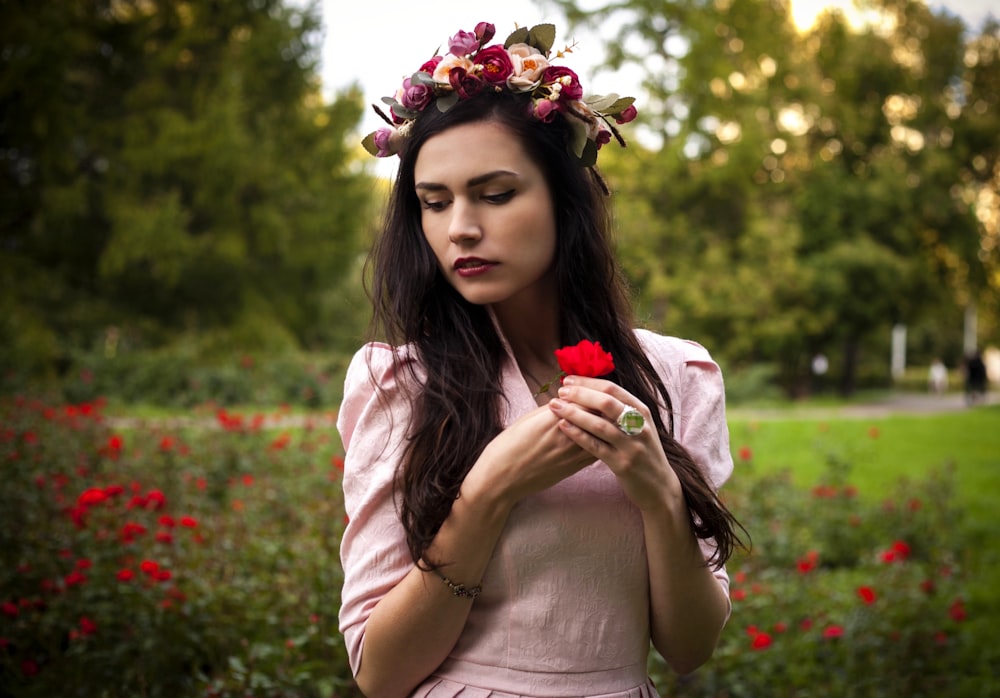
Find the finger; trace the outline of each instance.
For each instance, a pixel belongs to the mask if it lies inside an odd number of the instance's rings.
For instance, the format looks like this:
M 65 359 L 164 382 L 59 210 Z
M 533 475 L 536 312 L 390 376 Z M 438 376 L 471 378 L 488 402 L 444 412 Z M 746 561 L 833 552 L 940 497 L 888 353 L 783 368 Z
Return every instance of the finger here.
M 621 439 L 624 435 L 614 420 L 610 419 L 602 412 L 588 409 L 579 404 L 557 398 L 548 403 L 557 417 L 588 435 L 601 444 L 594 443 L 577 436 L 574 441 L 585 448 L 591 453 L 598 455 L 595 450 L 601 445 L 607 447 L 616 445 L 621 446 Z M 575 432 L 563 430 L 568 435 L 573 436 Z M 559 428 L 563 428 L 562 422 Z
M 615 422 L 626 408 L 638 409 L 647 422 L 650 416 L 649 412 L 641 402 L 627 391 L 616 384 L 605 380 L 579 377 L 571 377 L 560 389 L 558 394 L 561 399 L 573 403 L 602 416 L 606 419 Z

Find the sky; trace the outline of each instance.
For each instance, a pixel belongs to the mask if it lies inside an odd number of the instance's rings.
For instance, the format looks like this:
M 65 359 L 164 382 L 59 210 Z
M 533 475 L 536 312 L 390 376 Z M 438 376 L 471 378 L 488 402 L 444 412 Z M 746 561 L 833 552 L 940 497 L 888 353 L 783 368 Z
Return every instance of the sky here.
M 355 83 L 362 87 L 367 104 L 381 104 L 381 98 L 394 93 L 404 77 L 412 73 L 459 29 L 472 30 L 479 21 L 490 21 L 496 26 L 496 41 L 501 41 L 518 26 L 529 26 L 545 22 L 554 23 L 558 31 L 554 48 L 561 48 L 576 40 L 575 52 L 563 63 L 580 74 L 587 94 L 606 94 L 610 92 L 641 97 L 628 86 L 638 84 L 638 73 L 604 71 L 594 76 L 593 66 L 599 64 L 603 55 L 602 40 L 596 36 L 573 36 L 558 33 L 564 26 L 560 16 L 542 12 L 536 0 L 509 0 L 483 5 L 445 0 L 322 0 L 325 37 L 322 58 L 323 91 L 329 96 Z M 970 27 L 979 28 L 996 0 L 928 0 L 934 10 L 944 9 L 961 16 Z M 807 22 L 825 5 L 849 7 L 852 0 L 792 0 L 793 14 Z M 383 122 L 368 108 L 361 124 L 361 136 L 378 128 Z M 993 10 L 994 16 L 1000 18 L 1000 11 Z

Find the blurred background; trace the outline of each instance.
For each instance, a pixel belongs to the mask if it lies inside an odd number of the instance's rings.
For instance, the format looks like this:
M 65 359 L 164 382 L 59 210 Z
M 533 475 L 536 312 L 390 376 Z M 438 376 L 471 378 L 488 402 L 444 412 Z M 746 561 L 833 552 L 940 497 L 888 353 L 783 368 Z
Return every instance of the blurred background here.
M 3 4 L 0 94 L 0 389 L 7 393 L 41 385 L 80 400 L 100 394 L 123 400 L 193 405 L 201 400 L 336 403 L 344 359 L 363 340 L 367 318 L 360 263 L 377 222 L 392 164 L 370 160 L 358 143 L 376 122 L 368 104 L 393 91 L 409 65 L 416 67 L 456 30 L 484 19 L 479 9 L 302 3 L 271 0 L 200 2 L 113 1 Z M 927 387 L 929 365 L 938 358 L 959 384 L 966 356 L 999 344 L 1000 234 L 1000 47 L 996 25 L 983 4 L 881 0 L 841 3 L 730 0 L 608 3 L 546 0 L 505 6 L 494 20 L 502 37 L 519 22 L 552 21 L 574 54 L 568 60 L 600 91 L 636 94 L 641 113 L 627 149 L 606 148 L 600 164 L 614 191 L 621 253 L 644 322 L 658 331 L 698 339 L 720 357 L 735 401 L 745 394 L 799 397 L 821 391 L 848 395 L 865 388 Z

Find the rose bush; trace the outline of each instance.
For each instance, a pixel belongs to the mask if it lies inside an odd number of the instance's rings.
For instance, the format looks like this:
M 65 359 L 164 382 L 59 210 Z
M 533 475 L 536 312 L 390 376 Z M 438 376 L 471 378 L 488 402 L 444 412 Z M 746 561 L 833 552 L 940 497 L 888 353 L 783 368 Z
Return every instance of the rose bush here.
M 104 417 L 101 402 L 56 406 L 25 399 L 0 402 L 0 605 L 0 696 L 304 696 L 355 695 L 336 621 L 341 578 L 337 551 L 344 515 L 339 496 L 340 459 L 329 418 L 314 417 L 294 430 L 275 430 L 282 414 L 250 415 L 228 412 L 198 415 L 197 428 L 113 429 Z
M 963 566 L 962 544 L 956 537 L 960 515 L 950 494 L 955 474 L 947 469 L 921 481 L 902 482 L 885 498 L 867 497 L 850 483 L 851 464 L 831 456 L 824 482 L 807 491 L 794 487 L 789 473 L 754 477 L 752 469 L 753 449 L 744 444 L 733 447 L 739 476 L 723 490 L 725 500 L 752 534 L 752 550 L 739 552 L 729 563 L 733 614 L 713 659 L 692 675 L 678 678 L 654 658 L 650 663 L 659 688 L 667 695 L 684 697 L 827 696 L 877 697 L 963 695 L 964 672 L 971 671 L 969 640 L 964 634 L 967 573 Z
M 172 423 L 109 422 L 101 401 L 54 405 L 27 398 L 0 403 L 0 696 L 172 696 L 356 696 L 337 622 L 341 576 L 337 546 L 345 523 L 339 482 L 343 462 L 329 413 L 294 416 L 284 410 L 259 413 L 203 407 L 182 414 Z M 823 482 L 803 490 L 786 474 L 762 476 L 753 471 L 757 443 L 733 443 L 739 473 L 722 493 L 753 536 L 753 549 L 731 560 L 733 614 L 713 659 L 691 676 L 677 677 L 654 657 L 649 667 L 661 693 L 680 697 L 992 695 L 993 663 L 983 659 L 984 635 L 969 632 L 972 626 L 994 629 L 969 594 L 968 542 L 962 538 L 962 512 L 955 506 L 952 470 L 902 482 L 884 498 L 852 485 L 850 463 L 832 456 Z M 597 345 L 580 350 L 601 370 Z

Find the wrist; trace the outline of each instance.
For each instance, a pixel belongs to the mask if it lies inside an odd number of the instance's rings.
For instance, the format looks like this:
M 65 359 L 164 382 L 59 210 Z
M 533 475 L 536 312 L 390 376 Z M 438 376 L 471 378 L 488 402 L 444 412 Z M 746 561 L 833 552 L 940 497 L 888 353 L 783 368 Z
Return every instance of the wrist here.
M 517 500 L 515 496 L 496 478 L 492 478 L 487 475 L 492 469 L 483 466 L 481 460 L 468 473 L 460 489 L 459 497 L 455 504 L 462 502 L 487 519 L 502 520 L 506 519 Z

